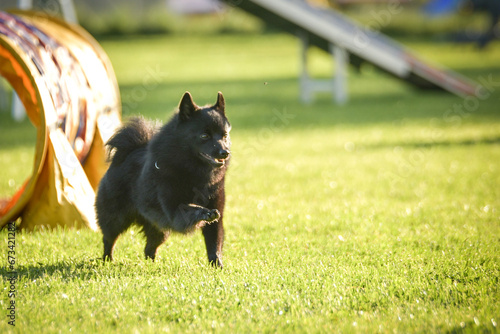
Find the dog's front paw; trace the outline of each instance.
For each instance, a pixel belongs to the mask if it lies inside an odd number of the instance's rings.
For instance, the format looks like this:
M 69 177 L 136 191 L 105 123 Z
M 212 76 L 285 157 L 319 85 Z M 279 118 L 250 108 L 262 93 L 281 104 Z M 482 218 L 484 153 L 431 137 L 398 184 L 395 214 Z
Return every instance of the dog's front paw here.
M 223 264 L 221 259 L 217 256 L 214 257 L 209 257 L 209 261 L 210 265 L 211 265 L 215 268 L 223 269 Z
M 201 220 L 205 221 L 208 223 L 210 223 L 219 220 L 220 216 L 220 214 L 218 210 L 216 209 L 206 209 L 202 216 L 203 216 Z

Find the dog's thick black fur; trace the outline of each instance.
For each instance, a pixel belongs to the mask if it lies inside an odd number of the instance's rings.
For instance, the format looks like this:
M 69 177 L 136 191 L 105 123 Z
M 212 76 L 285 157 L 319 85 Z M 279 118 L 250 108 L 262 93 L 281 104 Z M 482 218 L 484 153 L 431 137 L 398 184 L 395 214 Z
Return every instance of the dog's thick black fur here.
M 171 230 L 186 234 L 201 227 L 204 236 L 209 262 L 218 267 L 222 267 L 221 256 L 224 236 L 223 219 L 225 200 L 224 180 L 230 157 L 230 145 L 229 132 L 231 127 L 225 114 L 225 103 L 222 93 L 218 93 L 217 101 L 214 106 L 200 107 L 193 102 L 190 92 L 186 92 L 182 98 L 178 111 L 167 124 L 161 127 L 156 126 L 141 118 L 133 118 L 112 137 L 107 144 L 110 151 L 111 165 L 100 183 L 96 199 L 96 210 L 99 225 L 103 234 L 104 251 L 103 260 L 112 260 L 114 246 L 118 236 L 129 228 L 134 222 L 141 226 L 146 237 L 145 256 L 154 260 L 158 248 L 167 238 Z

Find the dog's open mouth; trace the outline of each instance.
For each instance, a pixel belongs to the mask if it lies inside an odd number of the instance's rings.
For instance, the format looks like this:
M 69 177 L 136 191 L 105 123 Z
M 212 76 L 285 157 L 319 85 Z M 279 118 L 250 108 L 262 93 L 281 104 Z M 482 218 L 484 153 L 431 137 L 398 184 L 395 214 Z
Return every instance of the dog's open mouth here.
M 220 167 L 224 166 L 225 162 L 226 159 L 220 159 L 214 158 L 207 154 L 203 152 L 200 152 L 200 156 L 210 163 L 212 166 L 216 167 Z

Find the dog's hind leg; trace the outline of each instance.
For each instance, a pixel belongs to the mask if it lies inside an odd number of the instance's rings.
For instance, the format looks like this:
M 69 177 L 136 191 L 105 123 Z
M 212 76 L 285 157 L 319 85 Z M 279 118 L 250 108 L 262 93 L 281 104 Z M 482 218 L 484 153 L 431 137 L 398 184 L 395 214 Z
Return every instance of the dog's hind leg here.
M 118 236 L 117 236 L 113 238 L 106 238 L 104 235 L 103 240 L 104 248 L 103 261 L 112 261 L 113 259 L 113 255 L 112 255 L 114 248 L 114 246 Z
M 104 249 L 103 260 L 106 261 L 106 260 L 111 261 L 113 260 L 113 252 L 116 241 L 121 233 L 122 233 L 130 227 L 133 221 L 124 217 L 114 217 L 113 223 L 109 223 L 105 224 L 104 222 L 109 222 L 111 219 L 103 220 L 103 217 L 100 217 L 99 221 L 102 233 L 103 233 L 103 241 Z
M 165 242 L 169 235 L 171 231 L 162 231 L 157 228 L 144 219 L 138 219 L 138 223 L 143 226 L 143 232 L 145 233 L 147 241 L 146 240 L 145 254 L 146 258 L 150 258 L 154 261 L 157 251 L 158 247 Z

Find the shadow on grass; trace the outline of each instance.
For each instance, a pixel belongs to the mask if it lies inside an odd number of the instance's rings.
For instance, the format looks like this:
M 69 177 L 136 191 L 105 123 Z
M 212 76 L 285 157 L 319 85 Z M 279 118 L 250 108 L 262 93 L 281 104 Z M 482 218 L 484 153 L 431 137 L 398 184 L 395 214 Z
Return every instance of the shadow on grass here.
M 469 321 L 465 322 L 462 322 L 459 326 L 455 326 L 454 328 L 442 331 L 443 333 L 452 334 L 478 333 L 493 333 L 494 331 L 492 327 L 484 324 L 482 323 L 477 323 L 474 321 Z
M 101 268 L 106 264 L 99 258 L 94 259 L 89 259 L 78 261 L 62 261 L 56 264 L 51 264 L 45 265 L 40 263 L 39 265 L 20 265 L 15 267 L 15 271 L 14 273 L 3 267 L 0 270 L 0 275 L 4 280 L 8 280 L 15 276 L 18 278 L 27 278 L 31 280 L 49 276 L 56 276 L 68 279 L 68 278 L 89 279 L 98 275 L 97 269 Z
M 353 75 L 349 83 L 350 101 L 341 107 L 332 101 L 332 95 L 327 93 L 316 94 L 313 104 L 304 104 L 300 102 L 299 82 L 297 77 L 244 80 L 182 81 L 169 82 L 167 77 L 161 83 L 155 84 L 145 82 L 120 86 L 124 119 L 132 115 L 141 114 L 148 118 L 154 118 L 167 121 L 177 107 L 182 94 L 187 90 L 192 93 L 196 102 L 201 105 L 215 102 L 217 91 L 222 91 L 225 95 L 228 114 L 234 129 L 255 130 L 268 127 L 274 122 L 277 115 L 286 115 L 278 120 L 284 122 L 278 125 L 289 130 L 301 129 L 309 127 L 326 128 L 336 126 L 357 126 L 422 122 L 427 122 L 433 119 L 440 120 L 444 123 L 461 114 L 454 111 L 455 106 L 463 106 L 465 100 L 443 91 L 421 91 L 403 83 L 394 85 L 391 80 L 380 79 L 380 85 L 388 85 L 387 89 L 372 86 L 376 79 Z M 36 130 L 28 120 L 18 123 L 12 120 L 9 113 L 1 113 L 0 118 L 0 148 L 35 147 Z M 466 112 L 466 116 L 473 116 L 480 121 L 500 121 L 497 104 L 500 97 L 500 81 L 497 74 L 500 70 L 495 68 L 481 71 L 470 71 L 470 78 L 487 77 L 492 74 L 494 78 L 488 98 L 478 101 L 478 105 L 473 112 Z
M 272 79 L 267 82 L 261 79 L 249 80 L 213 81 L 164 82 L 149 90 L 140 85 L 121 85 L 123 111 L 124 117 L 142 113 L 145 117 L 167 120 L 176 108 L 183 93 L 190 90 L 199 105 L 215 102 L 216 91 L 222 91 L 225 95 L 228 114 L 234 129 L 252 130 L 268 126 L 277 113 L 289 115 L 285 125 L 287 129 L 300 129 L 308 126 L 321 127 L 329 127 L 342 125 L 355 126 L 386 124 L 395 124 L 402 121 L 406 123 L 428 121 L 435 119 L 446 121 L 455 105 L 464 105 L 464 99 L 443 91 L 424 91 L 402 84 L 401 86 L 389 84 L 386 93 L 380 94 L 380 90 L 369 85 L 364 89 L 362 85 L 368 85 L 361 79 L 356 77 L 351 85 L 353 91 L 347 104 L 340 106 L 332 102 L 332 95 L 327 93 L 316 94 L 313 104 L 301 104 L 299 97 L 299 84 L 296 77 Z M 500 116 L 495 105 L 500 95 L 500 86 L 498 92 L 494 91 L 487 99 L 479 101 L 478 107 L 468 114 L 486 119 L 500 120 Z M 383 80 L 382 85 L 389 82 Z
M 495 137 L 493 138 L 467 139 L 454 141 L 448 140 L 440 141 L 418 142 L 391 143 L 378 143 L 371 145 L 363 145 L 363 148 L 367 149 L 374 148 L 374 149 L 399 147 L 406 148 L 428 148 L 441 147 L 464 146 L 489 145 L 500 145 L 500 137 Z
M 153 275 L 162 275 L 166 272 L 172 274 L 184 269 L 182 264 L 173 262 L 165 263 L 154 262 L 148 259 L 131 258 L 104 262 L 101 257 L 95 258 L 83 258 L 62 260 L 56 263 L 48 264 L 41 263 L 26 265 L 15 265 L 15 271 L 11 272 L 8 267 L 4 267 L 0 268 L 0 276 L 3 281 L 10 281 L 14 276 L 17 280 L 22 279 L 30 281 L 50 277 L 66 280 L 100 280 L 104 278 L 117 277 L 130 277 L 135 278 L 137 275 L 137 267 L 142 272 L 147 271 Z
M 497 90 L 500 89 L 500 67 L 490 67 L 488 68 L 464 68 L 460 69 L 460 73 L 472 80 L 479 81 L 485 80 L 478 83 L 482 84 L 490 79 L 493 80 L 490 82 Z

